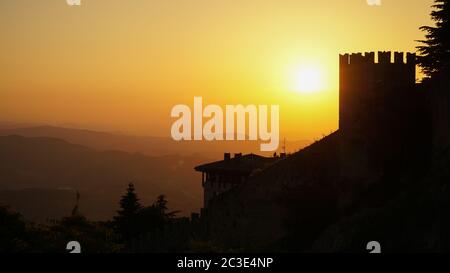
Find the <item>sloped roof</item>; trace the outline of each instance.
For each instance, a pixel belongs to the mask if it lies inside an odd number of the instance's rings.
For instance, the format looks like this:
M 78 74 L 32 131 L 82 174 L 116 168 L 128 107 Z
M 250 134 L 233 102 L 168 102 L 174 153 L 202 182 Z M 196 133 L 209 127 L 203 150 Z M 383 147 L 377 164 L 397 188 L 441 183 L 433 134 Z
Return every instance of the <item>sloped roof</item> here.
M 241 156 L 236 156 L 227 160 L 223 160 L 205 164 L 197 166 L 194 169 L 197 171 L 230 171 L 251 172 L 257 169 L 261 169 L 266 167 L 280 158 L 270 157 L 265 157 L 254 154 L 248 154 Z

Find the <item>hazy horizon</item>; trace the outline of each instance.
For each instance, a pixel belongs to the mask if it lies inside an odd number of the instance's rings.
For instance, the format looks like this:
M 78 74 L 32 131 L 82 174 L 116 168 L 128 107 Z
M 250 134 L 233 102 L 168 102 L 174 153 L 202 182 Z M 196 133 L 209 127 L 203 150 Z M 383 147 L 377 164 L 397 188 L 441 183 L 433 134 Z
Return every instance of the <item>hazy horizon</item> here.
M 0 116 L 7 121 L 23 123 L 35 123 L 144 136 L 170 137 L 170 109 L 177 104 L 193 105 L 193 96 L 202 96 L 206 104 L 280 104 L 280 139 L 315 139 L 338 129 L 338 53 L 385 50 L 402 51 L 415 51 L 416 41 L 425 37 L 418 27 L 431 23 L 429 16 L 432 0 L 383 0 L 381 6 L 369 6 L 365 0 L 333 1 L 248 1 L 242 2 L 220 1 L 142 1 L 82 1 L 81 7 L 69 7 L 64 0 L 38 1 L 17 0 L 0 2 L 0 29 L 4 36 L 0 51 L 2 81 L 0 85 Z M 312 68 L 320 72 L 320 90 L 310 93 L 297 90 L 298 73 Z

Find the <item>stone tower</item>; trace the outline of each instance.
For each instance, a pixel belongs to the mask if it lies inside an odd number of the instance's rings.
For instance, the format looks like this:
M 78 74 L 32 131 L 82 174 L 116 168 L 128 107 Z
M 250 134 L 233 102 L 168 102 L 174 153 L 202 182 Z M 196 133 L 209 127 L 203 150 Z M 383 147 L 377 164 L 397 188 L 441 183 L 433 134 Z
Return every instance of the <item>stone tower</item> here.
M 339 106 L 339 130 L 341 135 L 340 146 L 340 164 L 341 176 L 344 180 L 358 182 L 358 180 L 367 181 L 367 177 L 374 177 L 378 174 L 382 175 L 395 168 L 395 164 L 400 164 L 401 157 L 406 155 L 402 151 L 407 148 L 404 144 L 408 133 L 412 128 L 420 99 L 416 91 L 415 54 L 395 52 L 392 61 L 390 52 L 378 52 L 378 62 L 375 52 L 340 55 L 340 83 Z

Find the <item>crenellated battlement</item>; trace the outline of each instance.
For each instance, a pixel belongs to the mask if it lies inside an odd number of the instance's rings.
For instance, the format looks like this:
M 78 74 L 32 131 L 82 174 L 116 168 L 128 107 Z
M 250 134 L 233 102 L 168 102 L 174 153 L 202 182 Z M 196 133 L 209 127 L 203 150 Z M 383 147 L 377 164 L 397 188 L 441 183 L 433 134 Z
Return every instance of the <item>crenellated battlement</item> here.
M 376 53 L 372 52 L 347 54 L 339 55 L 340 61 L 339 83 L 340 91 L 340 129 L 348 126 L 353 127 L 356 122 L 352 120 L 355 114 L 369 115 L 381 107 L 373 107 L 374 104 L 385 106 L 390 102 L 406 100 L 409 92 L 414 88 L 416 80 L 416 55 L 411 53 L 384 51 L 380 51 Z
M 363 55 L 362 53 L 344 54 L 340 55 L 340 65 L 365 64 L 399 64 L 414 65 L 415 67 L 416 61 L 416 56 L 414 53 L 394 52 L 394 58 L 393 62 L 391 61 L 392 55 L 392 51 L 377 51 L 378 62 L 376 62 L 376 52 L 367 52 Z M 405 54 L 406 56 L 406 62 L 405 59 Z
M 340 55 L 339 88 L 339 126 L 341 135 L 340 144 L 340 156 L 341 172 L 346 179 L 359 181 L 372 172 L 377 173 L 386 166 L 391 165 L 397 160 L 404 160 L 395 156 L 401 154 L 404 141 L 404 133 L 410 131 L 403 128 L 414 121 L 414 112 L 420 102 L 416 91 L 416 56 L 412 53 L 381 51 L 376 53 L 372 52 L 348 54 Z

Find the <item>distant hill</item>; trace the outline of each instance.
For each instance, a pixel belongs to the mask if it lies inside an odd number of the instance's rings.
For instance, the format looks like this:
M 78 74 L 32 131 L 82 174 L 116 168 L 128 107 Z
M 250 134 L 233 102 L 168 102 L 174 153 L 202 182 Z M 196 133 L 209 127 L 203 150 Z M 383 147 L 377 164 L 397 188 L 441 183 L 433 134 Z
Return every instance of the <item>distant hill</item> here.
M 26 220 L 32 221 L 38 223 L 43 223 L 61 218 L 69 215 L 74 206 L 76 197 L 76 191 L 69 189 L 23 189 L 21 190 L 0 190 L 0 204 L 10 206 L 14 210 L 19 212 L 26 217 Z M 98 202 L 92 203 L 92 200 L 86 202 L 86 196 L 83 195 L 83 205 L 88 203 L 92 206 L 95 206 L 95 210 L 94 215 L 106 215 L 110 214 L 110 208 L 105 210 L 105 203 L 100 209 L 102 202 Z
M 130 152 L 139 152 L 148 155 L 154 156 L 175 154 L 186 155 L 200 154 L 204 156 L 216 159 L 221 158 L 224 152 L 239 153 L 256 153 L 260 150 L 259 143 L 247 141 L 221 141 L 210 142 L 204 141 L 176 142 L 170 138 L 130 136 L 80 129 L 74 129 L 50 126 L 37 126 L 33 127 L 12 128 L 8 127 L 0 130 L 0 136 L 19 135 L 29 137 L 52 137 L 62 139 L 74 144 L 78 144 L 100 150 L 116 150 Z M 289 152 L 294 152 L 310 144 L 311 141 L 301 140 L 301 141 L 286 142 L 286 150 Z M 278 153 L 282 151 L 282 145 L 280 145 Z M 264 155 L 271 155 L 271 152 Z
M 193 171 L 194 166 L 209 160 L 203 156 L 180 156 L 176 155 L 152 157 L 137 153 L 130 153 L 118 151 L 100 151 L 80 145 L 72 144 L 58 138 L 38 137 L 33 138 L 14 135 L 16 136 L 0 136 L 0 202 L 9 205 L 14 209 L 20 208 L 24 211 L 31 211 L 40 215 L 29 215 L 41 220 L 55 215 L 48 215 L 51 209 L 35 210 L 45 203 L 47 207 L 58 207 L 63 201 L 67 208 L 71 208 L 75 203 L 75 190 L 79 190 L 81 194 L 80 208 L 83 214 L 94 219 L 107 219 L 114 214 L 120 197 L 124 192 L 129 181 L 135 182 L 138 193 L 144 204 L 149 204 L 160 194 L 167 195 L 171 209 L 182 210 L 184 214 L 188 214 L 192 211 L 198 211 L 202 202 L 201 179 L 198 173 Z M 72 195 L 66 191 L 71 189 Z M 30 188 L 39 190 L 29 191 Z M 57 192 L 53 190 L 67 190 Z

